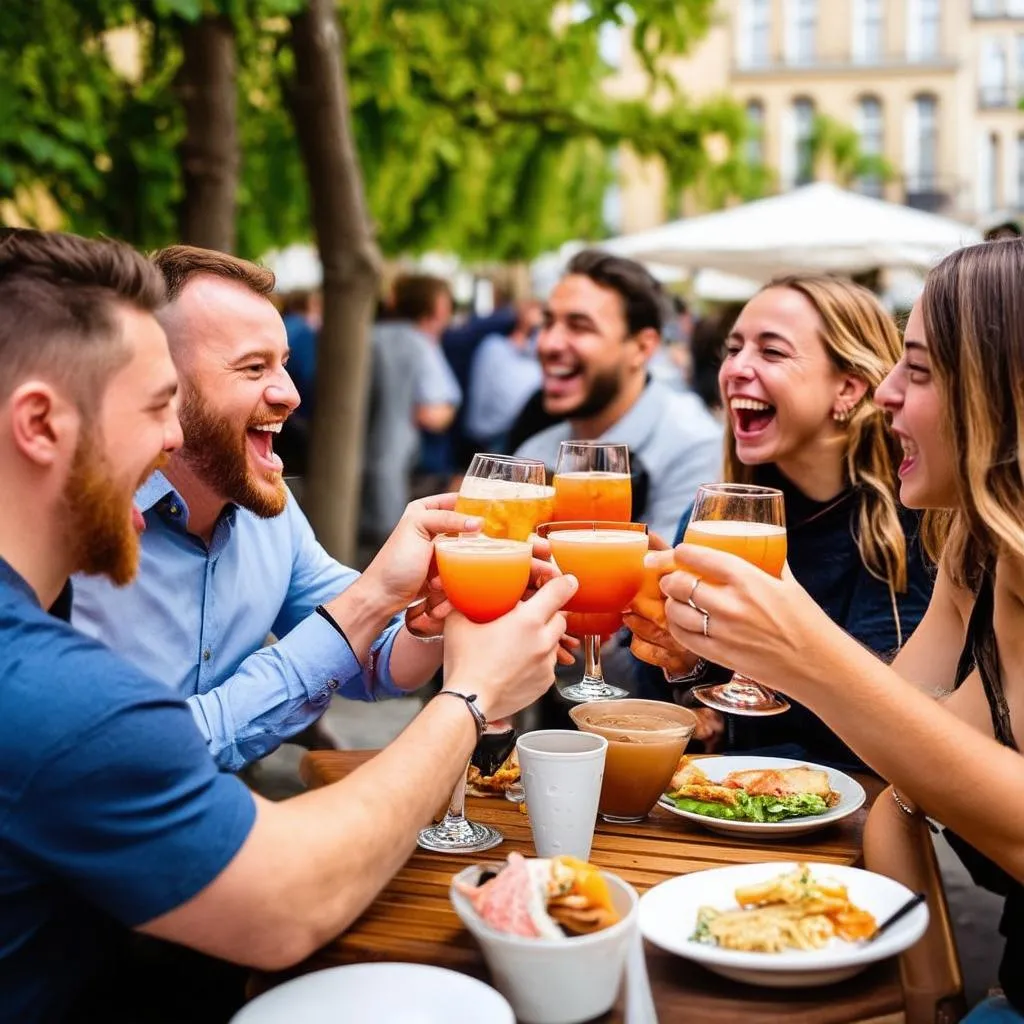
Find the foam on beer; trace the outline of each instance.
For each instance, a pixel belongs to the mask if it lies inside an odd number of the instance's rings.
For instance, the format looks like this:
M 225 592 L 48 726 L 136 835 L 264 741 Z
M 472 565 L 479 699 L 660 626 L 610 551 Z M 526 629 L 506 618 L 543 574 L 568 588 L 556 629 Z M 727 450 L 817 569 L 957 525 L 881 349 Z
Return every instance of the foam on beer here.
M 764 537 L 786 535 L 786 528 L 776 524 L 737 520 L 699 520 L 688 525 L 687 532 L 718 536 L 739 537 Z
M 631 544 L 647 547 L 647 534 L 641 531 L 616 530 L 612 529 L 573 529 L 552 531 L 548 535 L 548 541 L 567 543 L 594 544 L 612 544 L 616 545 Z
M 554 487 L 539 484 L 478 477 L 465 477 L 462 483 L 459 493 L 462 498 L 484 500 L 537 500 L 554 499 Z

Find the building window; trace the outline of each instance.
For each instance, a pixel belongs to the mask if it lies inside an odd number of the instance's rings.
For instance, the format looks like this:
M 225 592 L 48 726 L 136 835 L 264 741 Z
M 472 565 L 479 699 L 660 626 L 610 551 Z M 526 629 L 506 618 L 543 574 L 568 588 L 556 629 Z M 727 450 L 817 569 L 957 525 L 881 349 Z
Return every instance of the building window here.
M 981 53 L 979 105 L 984 108 L 1002 107 L 1008 105 L 1009 100 L 1008 81 L 1008 67 L 1006 51 L 1002 39 L 998 37 L 990 37 L 983 41 Z
M 1008 16 L 1016 18 L 1024 17 L 1024 0 L 1007 0 L 1006 11 Z
M 747 134 L 745 149 L 745 156 L 748 163 L 755 166 L 762 166 L 765 160 L 764 145 L 765 115 L 763 104 L 757 100 L 751 100 L 746 104 Z
M 815 110 L 813 102 L 805 98 L 794 100 L 790 113 L 790 129 L 791 141 L 788 156 L 788 173 L 784 176 L 794 187 L 810 183 L 814 179 L 813 136 Z
M 941 0 L 907 0 L 907 54 L 911 60 L 927 60 L 939 57 L 941 50 Z
M 884 41 L 884 17 L 882 0 L 854 0 L 853 9 L 854 22 L 853 31 L 854 58 L 857 63 L 872 64 L 879 63 L 883 55 Z
M 881 103 L 876 97 L 868 96 L 860 99 L 857 111 L 857 128 L 861 153 L 865 156 L 882 158 L 884 150 L 884 129 Z M 879 175 L 873 174 L 862 179 L 859 183 L 859 190 L 865 194 L 881 198 L 883 190 L 883 181 Z
M 795 64 L 812 64 L 816 56 L 817 15 L 817 0 L 786 0 L 786 50 L 787 62 Z
M 973 0 L 972 11 L 975 16 L 984 17 L 991 17 L 996 16 L 999 12 L 999 6 L 1000 0 Z
M 905 165 L 908 193 L 934 195 L 938 190 L 938 101 L 933 95 L 920 95 L 915 97 L 909 111 L 907 139 L 905 149 Z
M 999 207 L 999 185 L 1000 141 L 998 135 L 990 133 L 983 138 L 979 153 L 978 203 L 979 213 L 990 213 Z
M 771 64 L 771 0 L 743 0 L 740 10 L 740 20 L 738 36 L 739 48 L 739 63 L 741 67 L 763 67 Z
M 1020 133 L 1017 138 L 1017 171 L 1016 194 L 1016 207 L 1018 211 L 1024 211 L 1024 133 Z

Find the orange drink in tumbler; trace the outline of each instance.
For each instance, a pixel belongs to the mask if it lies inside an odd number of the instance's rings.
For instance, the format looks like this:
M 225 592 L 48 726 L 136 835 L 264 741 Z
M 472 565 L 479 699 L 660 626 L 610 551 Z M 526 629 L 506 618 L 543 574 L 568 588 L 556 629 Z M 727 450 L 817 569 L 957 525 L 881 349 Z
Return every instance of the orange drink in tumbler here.
M 538 523 L 552 519 L 556 491 L 550 486 L 532 483 L 477 477 L 465 477 L 455 505 L 455 512 L 484 518 L 483 533 L 490 537 L 526 541 Z
M 529 582 L 532 553 L 531 546 L 525 542 L 495 539 L 477 535 L 467 535 L 456 537 L 440 537 L 435 542 L 435 554 L 443 588 L 452 605 L 474 622 L 488 622 L 512 610 L 521 598 Z
M 553 518 L 558 521 L 586 520 L 628 522 L 631 517 L 631 479 L 628 474 L 602 471 L 557 472 L 553 480 L 555 496 Z
M 579 582 L 578 590 L 564 608 L 569 613 L 567 630 L 574 635 L 605 635 L 615 632 L 621 625 L 623 611 L 635 596 L 642 582 L 644 569 L 643 561 L 648 545 L 646 531 L 640 526 L 631 530 L 624 522 L 623 529 L 605 528 L 583 528 L 584 524 L 554 523 L 546 533 L 553 559 L 563 573 L 575 575 Z
M 785 527 L 770 523 L 734 520 L 701 520 L 689 523 L 684 538 L 684 542 L 709 547 L 736 555 L 751 563 L 772 576 L 779 577 L 786 560 L 787 542 Z

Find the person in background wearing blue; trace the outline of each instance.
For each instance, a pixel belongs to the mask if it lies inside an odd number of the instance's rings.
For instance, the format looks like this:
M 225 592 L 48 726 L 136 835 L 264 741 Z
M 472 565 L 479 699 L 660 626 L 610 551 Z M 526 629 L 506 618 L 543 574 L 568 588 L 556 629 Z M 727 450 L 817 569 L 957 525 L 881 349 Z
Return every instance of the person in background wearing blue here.
M 873 294 L 861 286 L 835 277 L 795 276 L 773 281 L 746 304 L 728 336 L 719 381 L 727 412 L 725 480 L 780 488 L 784 493 L 789 565 L 794 575 L 838 624 L 875 652 L 889 658 L 904 645 L 925 613 L 935 574 L 919 543 L 917 515 L 898 506 L 895 496 L 901 448 L 886 426 L 884 413 L 873 401 L 874 391 L 899 358 L 900 338 L 894 323 Z M 795 702 L 787 714 L 765 717 L 724 716 L 701 706 L 699 738 L 715 745 L 726 728 L 726 749 L 796 757 L 833 765 L 861 767 L 860 759 L 811 712 Z M 729 678 L 730 671 L 709 665 L 685 651 L 639 606 L 624 619 L 634 634 L 632 648 L 639 657 L 663 669 L 677 698 L 684 700 L 691 685 Z M 664 698 L 670 687 L 658 673 L 642 673 L 648 695 Z M 683 512 L 674 541 L 680 541 L 689 519 L 689 508 Z
M 487 336 L 480 345 L 473 360 L 464 416 L 464 432 L 476 451 L 504 453 L 508 450 L 508 434 L 527 401 L 541 385 L 542 374 L 535 348 L 535 335 L 541 321 L 541 306 L 536 300 L 520 304 L 515 327 L 507 336 L 495 333 Z
M 17 230 L 0 238 L 0 484 L 8 499 L 0 507 L 0 816 L 0 1024 L 222 1024 L 242 1005 L 247 969 L 282 970 L 300 962 L 351 924 L 411 854 L 420 829 L 462 776 L 485 720 L 509 716 L 548 688 L 566 621 L 557 610 L 576 590 L 572 577 L 554 577 L 507 616 L 481 627 L 454 613 L 446 620 L 447 669 L 444 689 L 389 747 L 342 781 L 276 804 L 254 795 L 239 778 L 218 771 L 188 709 L 169 685 L 47 612 L 73 571 L 102 574 L 128 585 L 139 563 L 139 515 L 132 492 L 183 439 L 174 403 L 179 381 L 156 312 L 164 300 L 164 282 L 152 264 L 123 244 Z M 465 530 L 469 520 L 453 512 L 450 500 L 408 510 L 401 561 L 429 565 L 432 533 Z M 396 610 L 392 597 L 369 574 L 352 586 L 363 614 L 346 622 L 348 641 L 365 658 L 379 614 Z M 175 972 L 170 957 L 180 951 L 234 976 L 235 988 L 216 989 L 194 968 Z M 175 627 L 174 593 L 171 614 L 160 620 L 133 619 L 139 634 Z
M 440 636 L 442 623 L 425 613 L 409 623 L 381 617 L 366 655 L 358 658 L 348 642 L 355 622 L 369 615 L 359 598 L 358 573 L 332 559 L 316 540 L 309 523 L 283 483 L 281 458 L 274 452 L 274 439 L 299 402 L 285 365 L 288 352 L 282 321 L 269 298 L 275 280 L 269 270 L 225 254 L 175 245 L 153 256 L 166 282 L 169 301 L 159 312 L 180 377 L 184 445 L 140 487 L 136 499 L 145 521 L 140 572 L 132 584 L 119 587 L 98 575 L 75 578 L 72 623 L 157 678 L 188 704 L 216 762 L 225 769 L 238 770 L 318 720 L 335 692 L 361 701 L 408 693 L 429 681 L 441 664 L 442 645 L 423 642 Z M 362 578 L 378 582 L 403 609 L 418 597 L 422 567 L 414 560 L 403 565 L 394 545 L 386 546 Z M 269 633 L 281 639 L 264 648 Z
M 661 286 L 640 263 L 596 250 L 585 250 L 575 255 L 546 303 L 537 348 L 543 374 L 543 406 L 545 414 L 565 419 L 526 440 L 514 454 L 540 460 L 554 472 L 562 440 L 599 440 L 629 445 L 633 482 L 633 518 L 661 535 L 672 534 L 680 511 L 692 501 L 698 485 L 721 475 L 721 429 L 695 395 L 676 392 L 650 377 L 647 364 L 658 348 L 667 307 Z

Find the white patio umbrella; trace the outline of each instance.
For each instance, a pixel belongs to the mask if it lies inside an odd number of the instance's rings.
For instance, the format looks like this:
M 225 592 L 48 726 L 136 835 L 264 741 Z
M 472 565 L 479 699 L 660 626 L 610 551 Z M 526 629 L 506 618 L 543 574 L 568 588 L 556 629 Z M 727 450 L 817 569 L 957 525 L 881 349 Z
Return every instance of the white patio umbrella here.
M 818 271 L 856 273 L 879 267 L 905 267 L 926 270 L 950 251 L 981 239 L 976 229 L 950 219 L 849 192 L 829 183 L 815 183 L 787 193 L 718 212 L 673 222 L 654 229 L 620 237 L 601 244 L 607 250 L 645 262 L 653 262 L 689 269 L 709 269 L 761 281 L 779 273 Z

